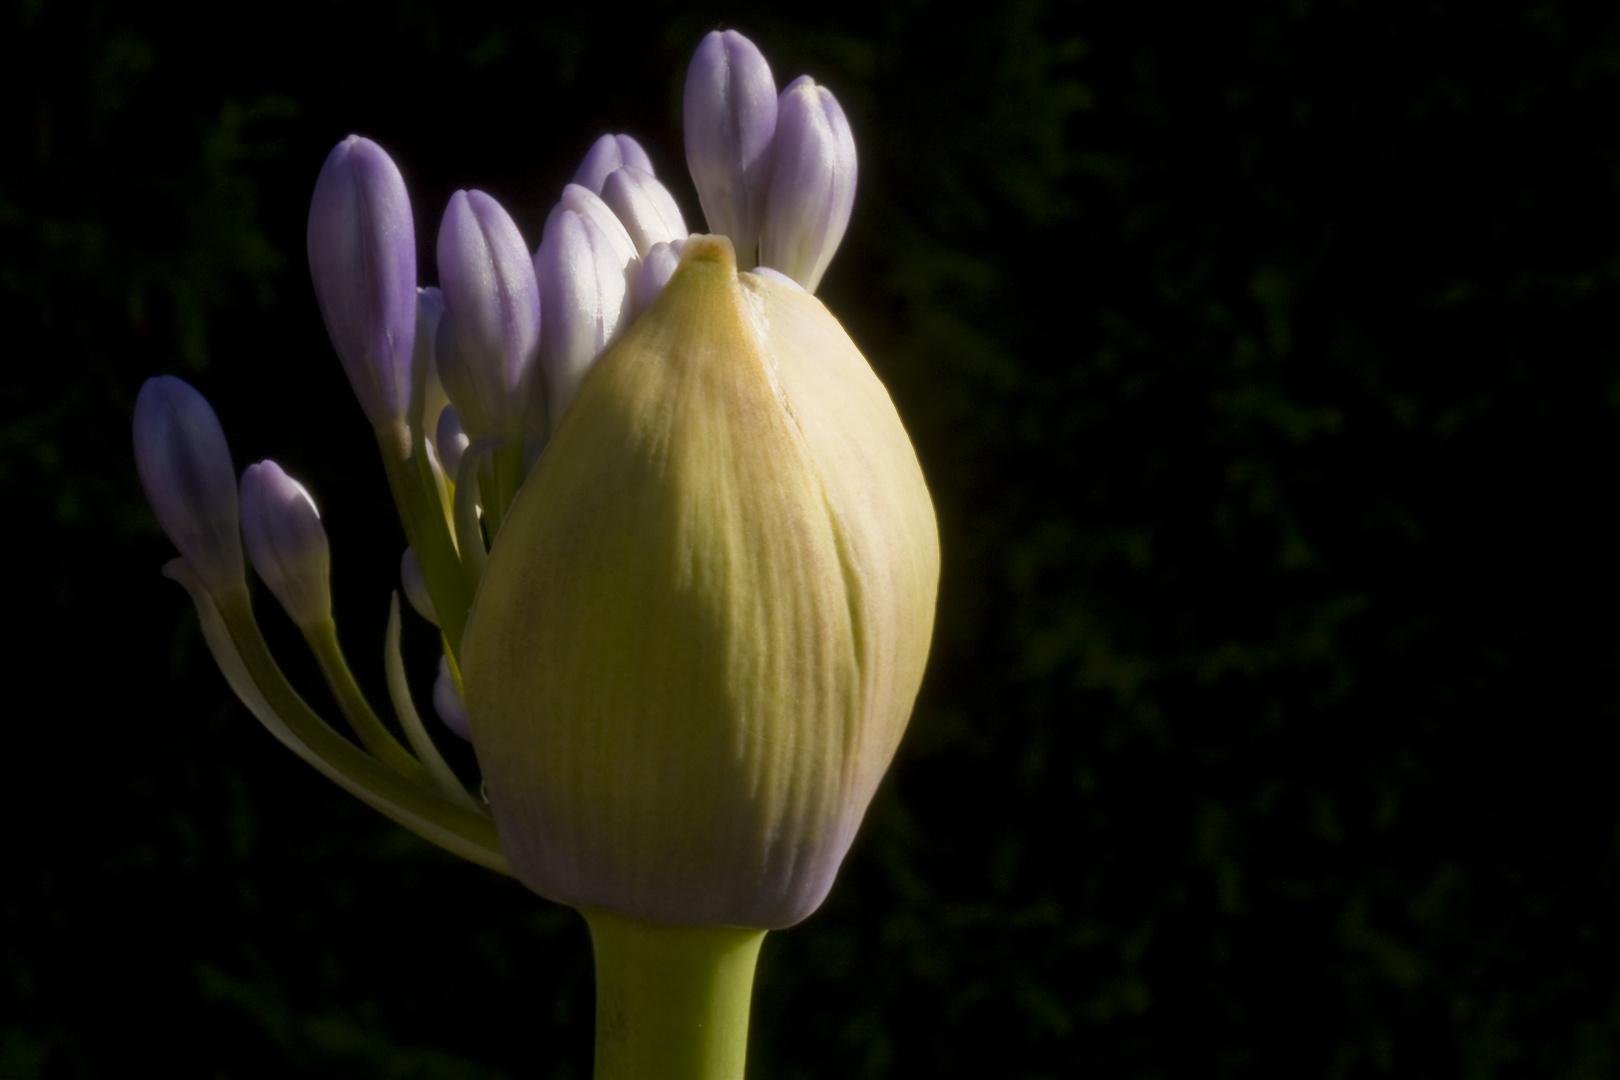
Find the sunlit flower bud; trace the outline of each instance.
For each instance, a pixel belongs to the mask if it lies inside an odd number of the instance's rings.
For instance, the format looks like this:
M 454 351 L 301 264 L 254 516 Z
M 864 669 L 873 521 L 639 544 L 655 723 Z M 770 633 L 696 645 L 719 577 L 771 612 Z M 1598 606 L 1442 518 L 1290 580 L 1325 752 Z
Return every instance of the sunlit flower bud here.
M 555 220 L 565 211 L 572 211 L 592 221 L 610 243 L 617 259 L 626 267 L 638 258 L 638 251 L 624 224 L 602 198 L 577 184 L 568 184 L 559 202 L 550 212 L 543 231 L 543 237 L 551 232 Z
M 221 597 L 245 588 L 245 573 L 240 539 L 236 480 L 225 437 L 216 416 L 201 394 L 177 377 L 163 376 L 146 380 L 138 394 L 134 412 L 134 452 L 139 476 L 158 523 L 213 595 Z
M 729 236 L 743 266 L 753 264 L 763 222 L 772 158 L 772 136 L 779 120 L 776 84 L 766 60 L 753 43 L 736 31 L 711 31 L 701 42 L 688 69 L 683 100 L 685 145 L 688 164 L 710 232 Z
M 416 248 L 409 197 L 398 169 L 385 152 L 370 140 L 351 135 L 331 151 L 317 179 L 308 221 L 307 244 L 311 275 L 325 326 L 362 407 L 375 428 L 404 419 L 410 401 L 412 356 L 416 324 Z
M 650 173 L 654 172 L 648 155 L 635 139 L 628 135 L 615 135 L 607 134 L 600 137 L 592 146 L 585 156 L 572 182 L 588 189 L 598 195 L 602 195 L 604 182 L 611 173 L 626 165 L 638 167 Z
M 449 402 L 438 374 L 438 364 L 435 356 L 437 332 L 444 312 L 444 303 L 441 290 L 436 287 L 419 287 L 417 294 L 417 324 L 413 362 L 415 370 L 424 380 L 423 415 L 428 426 L 428 435 L 432 437 L 432 421 Z
M 688 231 L 679 209 L 670 193 L 650 172 L 634 166 L 626 166 L 612 173 L 605 182 L 602 194 L 603 198 L 623 224 L 635 245 L 638 255 L 644 257 L 655 243 L 666 243 L 688 236 Z
M 439 412 L 435 430 L 435 443 L 442 466 L 452 478 L 458 473 L 462 456 L 471 441 L 463 429 L 456 407 L 449 403 Z
M 437 626 L 438 620 L 420 563 L 413 549 L 407 546 L 402 557 L 401 568 L 401 582 L 408 601 L 416 612 L 425 620 Z
M 305 487 L 288 476 L 275 461 L 266 460 L 248 467 L 241 481 L 241 523 L 248 554 L 259 577 L 272 592 L 295 624 L 304 629 L 331 618 L 329 545 L 318 512 Z
M 467 432 L 474 437 L 507 437 L 520 431 L 523 405 L 540 338 L 541 310 L 534 270 L 525 241 L 505 210 L 491 197 L 480 191 L 457 191 L 446 209 L 438 239 L 438 266 L 445 307 L 436 345 L 441 378 Z
M 633 288 L 633 317 L 638 317 L 653 301 L 673 274 L 678 265 L 681 251 L 686 239 L 681 238 L 668 243 L 655 244 L 646 254 L 637 272 Z
M 852 211 L 857 175 L 856 147 L 845 115 L 830 91 L 803 75 L 788 86 L 780 100 L 773 156 L 773 168 L 761 239 L 760 263 L 781 271 L 814 293 L 844 234 Z
M 772 280 L 802 292 L 806 291 L 801 284 L 780 271 L 766 266 L 758 266 L 753 269 L 752 273 Z
M 626 266 L 610 241 L 591 219 L 566 209 L 551 222 L 534 260 L 546 316 L 542 331 L 541 365 L 546 383 L 547 408 L 553 432 L 590 365 L 628 320 L 629 310 Z
M 455 685 L 446 659 L 441 657 L 432 696 L 434 707 L 441 720 L 452 732 L 465 741 L 471 740 L 467 713 L 460 694 Z
M 550 899 L 671 924 L 771 928 L 796 923 L 820 905 L 899 741 L 922 676 L 932 626 L 939 559 L 934 512 L 913 450 L 886 392 L 844 331 L 813 296 L 752 274 L 737 275 L 726 239 L 694 236 L 658 301 L 603 355 L 515 500 L 494 544 L 463 642 L 463 687 L 474 743 L 504 850 L 525 884 Z

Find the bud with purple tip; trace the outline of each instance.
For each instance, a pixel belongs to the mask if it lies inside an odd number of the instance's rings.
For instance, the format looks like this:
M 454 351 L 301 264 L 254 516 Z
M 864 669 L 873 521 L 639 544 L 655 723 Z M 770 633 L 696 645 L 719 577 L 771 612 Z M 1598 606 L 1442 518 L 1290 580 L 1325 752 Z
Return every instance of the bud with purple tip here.
M 331 619 L 329 544 L 314 503 L 304 486 L 288 476 L 276 462 L 267 460 L 247 467 L 241 482 L 241 526 L 247 549 L 255 570 L 299 629 L 307 629 Z
M 830 262 L 847 227 L 853 204 L 857 173 L 856 148 L 848 123 L 832 92 L 801 75 L 781 95 L 776 131 L 773 169 L 761 241 L 760 263 L 783 272 L 813 293 Z
M 577 184 L 565 185 L 562 197 L 550 212 L 544 227 L 543 236 L 550 233 L 557 218 L 565 211 L 572 211 L 593 222 L 612 246 L 615 257 L 623 265 L 628 265 L 639 257 L 636 245 L 617 214 L 600 196 Z
M 635 166 L 651 174 L 654 170 L 645 151 L 632 136 L 607 134 L 600 137 L 588 151 L 574 177 L 572 182 L 588 189 L 598 195 L 602 195 L 604 182 L 611 173 L 624 166 Z
M 438 265 L 445 308 L 436 344 L 440 376 L 466 430 L 475 437 L 510 437 L 520 433 L 523 405 L 540 338 L 541 310 L 534 269 L 524 240 L 508 214 L 491 196 L 479 191 L 458 191 L 451 197 L 438 237 Z
M 683 102 L 686 156 L 710 232 L 729 236 L 742 266 L 752 265 L 762 230 L 772 159 L 772 137 L 778 123 L 778 102 L 774 77 L 760 50 L 742 34 L 730 30 L 710 32 L 701 42 L 688 69 Z
M 648 171 L 628 164 L 611 174 L 604 183 L 602 197 L 622 223 L 635 245 L 638 256 L 645 257 L 652 245 L 686 238 L 688 231 L 678 206 L 666 188 Z
M 239 529 L 237 486 L 226 440 L 215 413 L 200 393 L 179 378 L 163 376 L 146 380 L 137 397 L 134 414 L 134 448 L 138 472 L 149 501 L 162 529 L 212 593 L 219 598 L 245 589 L 245 574 Z
M 591 219 L 566 209 L 550 222 L 535 261 L 546 318 L 542 330 L 541 367 L 544 375 L 550 426 L 556 427 L 588 368 L 629 319 L 629 296 L 626 265 L 612 240 Z
M 414 228 L 408 195 L 398 168 L 383 150 L 370 140 L 351 135 L 331 151 L 317 179 L 308 221 L 307 242 L 311 276 L 326 327 L 356 395 L 374 428 L 403 420 L 409 407 L 416 319 L 416 266 Z

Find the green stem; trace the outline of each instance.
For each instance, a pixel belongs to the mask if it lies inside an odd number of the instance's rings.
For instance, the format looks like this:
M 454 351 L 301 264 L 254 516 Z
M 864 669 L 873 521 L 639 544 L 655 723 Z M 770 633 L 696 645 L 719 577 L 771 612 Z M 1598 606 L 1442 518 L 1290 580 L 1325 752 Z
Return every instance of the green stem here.
M 600 909 L 580 909 L 590 928 L 596 965 L 597 993 L 595 1080 L 743 1080 L 752 984 L 759 951 L 766 930 L 675 926 L 649 922 Z
M 397 510 L 409 543 L 416 552 L 440 627 L 453 654 L 457 654 L 472 601 L 473 590 L 466 579 L 450 535 L 450 529 L 422 437 L 402 424 L 393 429 L 377 429 L 378 441 Z
M 398 742 L 373 711 L 353 676 L 337 640 L 334 621 L 329 618 L 303 629 L 305 640 L 317 660 L 323 675 L 341 710 L 364 747 L 378 760 L 409 778 L 423 784 L 432 782 L 428 769 Z

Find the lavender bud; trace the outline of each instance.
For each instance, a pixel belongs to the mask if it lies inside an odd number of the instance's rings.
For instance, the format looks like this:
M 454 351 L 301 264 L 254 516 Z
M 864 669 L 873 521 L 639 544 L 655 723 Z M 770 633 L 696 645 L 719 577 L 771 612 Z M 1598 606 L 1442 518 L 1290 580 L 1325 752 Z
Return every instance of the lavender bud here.
M 577 184 L 566 185 L 560 202 L 549 213 L 542 235 L 551 233 L 554 221 L 565 211 L 572 211 L 592 221 L 612 245 L 616 257 L 622 265 L 627 265 L 639 258 L 636 246 L 620 219 L 602 198 Z
M 761 232 L 772 160 L 770 151 L 778 117 L 776 86 L 768 64 L 756 46 L 740 33 L 711 31 L 698 46 L 688 70 L 684 93 L 684 124 L 687 161 L 710 231 L 730 237 L 739 260 L 745 266 L 754 261 Z
M 541 309 L 534 271 L 524 239 L 504 209 L 491 197 L 480 191 L 458 191 L 452 196 L 440 228 L 437 255 L 445 309 L 436 344 L 441 377 L 467 431 L 479 437 L 507 437 L 520 428 L 523 402 L 539 342 Z
M 770 267 L 764 266 L 757 266 L 750 272 L 755 275 L 769 279 L 790 287 L 800 292 L 806 291 L 800 283 L 783 273 Z
M 636 275 L 633 292 L 633 317 L 638 317 L 651 303 L 662 290 L 678 266 L 680 254 L 685 244 L 685 239 L 681 238 L 668 243 L 656 243 L 646 254 Z
M 602 197 L 622 223 L 635 246 L 637 254 L 644 257 L 655 243 L 666 243 L 689 235 L 678 206 L 667 189 L 649 171 L 628 164 L 613 173 L 604 182 Z
M 853 204 L 857 170 L 855 143 L 843 112 L 831 92 L 803 75 L 788 86 L 780 98 L 774 153 L 774 164 L 761 240 L 760 262 L 786 274 L 814 293 L 845 232 Z
M 178 378 L 163 376 L 146 380 L 138 394 L 134 412 L 134 450 L 139 476 L 153 510 L 163 530 L 216 598 L 246 588 L 240 537 L 236 483 L 228 447 L 216 415 L 201 394 Z
M 402 558 L 401 567 L 401 582 L 408 601 L 420 616 L 435 626 L 439 625 L 429 591 L 418 559 L 413 548 L 407 547 Z
M 329 545 L 315 505 L 304 486 L 289 477 L 275 461 L 267 460 L 248 467 L 241 481 L 241 519 L 243 536 L 255 570 L 295 624 L 304 629 L 331 617 Z
M 448 402 L 439 374 L 435 352 L 436 336 L 445 309 L 441 290 L 430 286 L 417 289 L 417 318 L 413 366 L 413 378 L 421 379 L 423 388 L 422 416 L 429 422 L 438 415 Z
M 444 468 L 451 477 L 458 473 L 462 456 L 470 442 L 462 427 L 457 410 L 453 404 L 448 404 L 439 413 L 435 431 L 435 442 L 440 460 Z
M 450 674 L 447 661 L 441 656 L 438 675 L 433 692 L 433 705 L 441 720 L 452 732 L 465 741 L 471 741 L 470 724 L 465 706 Z
M 541 368 L 545 378 L 550 427 L 554 430 L 589 367 L 628 320 L 627 268 L 612 242 L 592 219 L 566 209 L 552 220 L 534 260 L 546 316 L 542 329 Z
M 414 229 L 408 194 L 398 169 L 385 152 L 372 141 L 352 135 L 334 147 L 318 175 L 306 230 L 310 271 L 323 320 L 361 406 L 375 428 L 404 419 L 411 394 L 411 367 L 416 324 L 416 270 Z
M 590 148 L 575 175 L 572 182 L 588 189 L 598 195 L 602 194 L 604 181 L 613 172 L 626 165 L 638 167 L 650 173 L 654 171 L 647 154 L 641 146 L 631 136 L 607 134 L 600 137 Z

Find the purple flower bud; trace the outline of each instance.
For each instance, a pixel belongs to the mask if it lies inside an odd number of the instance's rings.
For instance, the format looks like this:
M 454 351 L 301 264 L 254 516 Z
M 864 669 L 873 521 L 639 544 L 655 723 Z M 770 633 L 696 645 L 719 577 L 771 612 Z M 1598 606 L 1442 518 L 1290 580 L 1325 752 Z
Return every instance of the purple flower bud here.
M 620 219 L 602 198 L 577 184 L 566 185 L 560 202 L 549 213 L 542 235 L 551 233 L 554 221 L 565 211 L 572 211 L 592 221 L 612 245 L 617 259 L 625 266 L 639 258 L 636 246 Z
M 644 257 L 654 244 L 686 238 L 688 232 L 679 208 L 666 188 L 650 172 L 628 164 L 613 173 L 604 182 L 602 197 L 622 223 L 635 246 L 637 254 Z
M 687 161 L 710 231 L 730 237 L 739 262 L 745 266 L 754 261 L 763 221 L 772 157 L 770 150 L 779 115 L 776 86 L 768 64 L 756 46 L 740 33 L 712 31 L 701 42 L 688 69 L 684 93 L 684 124 Z
M 414 229 L 408 195 L 400 172 L 385 152 L 372 141 L 352 135 L 331 151 L 317 179 L 308 221 L 307 242 L 311 276 L 326 327 L 360 404 L 375 428 L 404 418 L 410 400 L 412 355 L 416 323 L 416 269 Z
M 227 444 L 216 415 L 201 394 L 178 378 L 163 376 L 146 380 L 138 394 L 134 412 L 134 450 L 138 472 L 148 499 L 161 527 L 213 595 L 220 597 L 245 588 L 245 574 L 240 538 L 236 482 Z
M 767 266 L 758 266 L 751 271 L 754 275 L 772 280 L 800 292 L 806 291 L 802 285 L 798 282 L 779 271 Z
M 552 220 L 534 260 L 547 319 L 542 329 L 541 367 L 544 374 L 551 430 L 555 429 L 589 367 L 628 320 L 627 267 L 612 242 L 592 219 L 566 209 Z
M 471 742 L 470 725 L 465 706 L 452 678 L 446 660 L 441 656 L 438 674 L 433 691 L 433 704 L 438 715 L 448 729 L 465 741 Z
M 402 558 L 401 567 L 401 582 L 408 601 L 421 617 L 435 626 L 439 625 L 430 594 L 418 559 L 413 548 L 407 547 Z
M 668 243 L 656 243 L 646 254 L 636 275 L 633 292 L 633 317 L 638 317 L 649 306 L 672 276 L 679 263 L 680 255 L 686 240 L 682 238 Z
M 274 460 L 266 460 L 248 467 L 241 481 L 241 528 L 254 569 L 301 630 L 331 618 L 329 545 L 315 505 L 304 486 L 289 477 Z
M 626 165 L 638 167 L 650 173 L 654 171 L 647 154 L 641 146 L 630 135 L 602 135 L 588 151 L 573 179 L 573 183 L 586 188 L 598 195 L 602 194 L 604 181 L 613 172 Z
M 801 75 L 781 95 L 774 150 L 774 163 L 762 234 L 760 263 L 783 272 L 814 293 L 846 230 L 853 203 L 857 172 L 856 149 L 846 117 L 831 92 Z
M 462 456 L 470 442 L 462 427 L 456 407 L 452 404 L 445 406 L 439 414 L 435 430 L 435 443 L 442 466 L 451 477 L 458 473 Z
M 444 312 L 444 302 L 440 289 L 431 286 L 417 288 L 417 317 L 413 363 L 413 378 L 421 378 L 423 383 L 423 416 L 429 425 L 448 401 L 439 377 L 435 349 L 437 332 Z
M 467 430 L 478 437 L 508 437 L 518 432 L 528 380 L 539 344 L 541 309 L 534 271 L 526 244 L 507 212 L 491 197 L 480 191 L 458 191 L 452 196 L 441 225 L 437 248 L 439 273 L 445 308 L 436 343 L 441 379 Z

